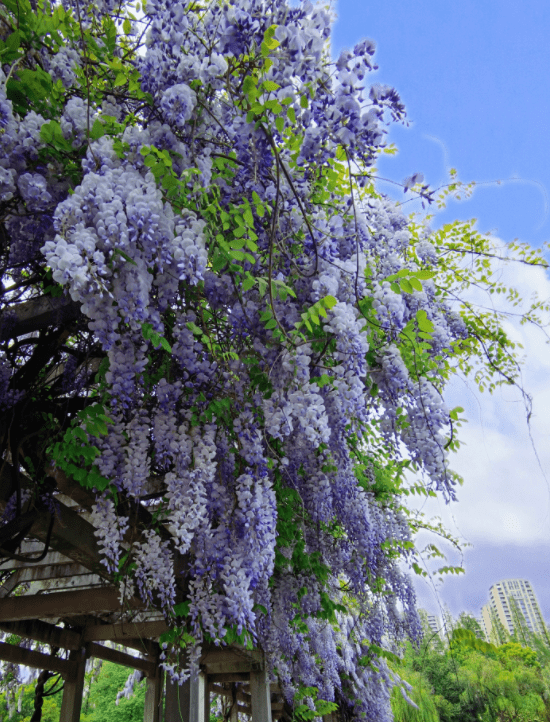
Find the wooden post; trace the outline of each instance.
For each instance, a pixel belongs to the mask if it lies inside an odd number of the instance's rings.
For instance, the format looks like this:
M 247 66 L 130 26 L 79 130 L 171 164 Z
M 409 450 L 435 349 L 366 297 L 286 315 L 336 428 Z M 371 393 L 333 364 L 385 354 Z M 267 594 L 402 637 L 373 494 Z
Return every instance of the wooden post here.
M 84 681 L 86 662 L 88 654 L 86 647 L 78 650 L 71 651 L 69 658 L 69 662 L 74 665 L 70 675 L 65 680 L 60 716 L 60 722 L 79 722 L 81 711 Z
M 230 722 L 238 722 L 238 710 L 237 691 L 236 684 L 231 682 L 231 701 L 230 718 Z
M 199 673 L 198 678 L 189 680 L 190 688 L 190 699 L 189 722 L 205 722 L 205 709 L 206 683 L 205 674 Z
M 168 673 L 166 676 L 166 692 L 165 699 L 164 718 L 163 722 L 187 722 L 189 706 L 189 682 L 184 683 L 184 685 L 180 686 L 172 681 Z M 187 711 L 187 716 L 184 712 Z
M 270 686 L 267 673 L 265 669 L 261 671 L 250 671 L 250 683 L 252 718 L 252 722 L 271 722 L 271 705 Z
M 162 703 L 163 671 L 156 659 L 156 672 L 154 676 L 148 676 L 146 679 L 146 689 L 144 711 L 144 722 L 161 722 Z
M 210 692 L 210 688 L 207 675 L 202 675 L 204 680 L 204 708 L 203 712 L 204 716 L 204 722 L 210 722 L 210 699 L 211 701 Z
M 174 684 L 171 680 L 167 678 L 164 722 L 205 722 L 205 675 L 201 673 L 196 680 L 188 680 L 182 685 Z

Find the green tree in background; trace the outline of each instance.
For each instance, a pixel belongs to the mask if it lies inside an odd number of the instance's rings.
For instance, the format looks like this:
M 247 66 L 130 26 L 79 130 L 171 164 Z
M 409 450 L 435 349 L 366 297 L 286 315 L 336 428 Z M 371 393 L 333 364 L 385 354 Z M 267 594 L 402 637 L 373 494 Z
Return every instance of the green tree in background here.
M 433 695 L 433 691 L 428 681 L 421 673 L 408 669 L 402 677 L 405 681 L 412 685 L 413 689 L 409 692 L 408 697 L 417 705 L 417 709 L 407 702 L 398 688 L 394 688 L 392 691 L 391 701 L 395 722 L 439 722 L 440 719 Z
M 485 635 L 481 626 L 477 619 L 472 615 L 465 612 L 461 612 L 458 618 L 457 625 L 458 628 L 465 629 L 470 631 L 479 639 L 485 639 Z
M 498 661 L 473 650 L 467 653 L 459 669 L 459 678 L 464 687 L 461 699 L 474 703 L 477 708 L 484 707 L 480 718 L 484 722 L 531 722 L 548 719 L 548 712 L 543 699 L 545 687 L 540 671 L 540 665 L 534 666 L 530 655 L 518 655 L 517 645 L 503 645 L 508 648 L 498 653 Z M 526 664 L 525 659 L 530 659 Z
M 541 722 L 550 720 L 550 645 L 545 635 L 538 635 L 528 631 L 532 646 L 521 643 L 519 639 L 514 639 L 502 626 L 498 631 L 506 641 L 499 645 L 487 644 L 477 619 L 468 613 L 461 613 L 455 621 L 447 612 L 446 625 L 452 630 L 448 638 L 440 639 L 427 624 L 427 616 L 424 612 L 421 616 L 425 636 L 419 647 L 415 648 L 409 643 L 404 647 L 400 666 L 394 667 L 395 671 L 414 688 L 407 694 L 419 709 L 407 705 L 402 696 L 394 693 L 391 699 L 395 722 L 408 722 L 433 719 L 443 722 Z
M 81 717 L 82 722 L 142 722 L 144 713 L 145 681 L 136 684 L 133 695 L 128 698 L 122 697 L 116 705 L 117 695 L 123 688 L 132 671 L 110 662 L 104 662 L 97 681 L 92 684 L 89 695 L 83 709 L 84 713 Z

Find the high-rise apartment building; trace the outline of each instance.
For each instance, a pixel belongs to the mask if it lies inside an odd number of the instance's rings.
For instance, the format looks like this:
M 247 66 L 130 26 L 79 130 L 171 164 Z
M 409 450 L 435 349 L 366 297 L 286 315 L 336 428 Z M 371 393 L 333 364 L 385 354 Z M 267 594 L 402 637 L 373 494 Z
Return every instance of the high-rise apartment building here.
M 444 638 L 444 631 L 442 623 L 439 617 L 430 613 L 426 610 L 420 607 L 419 612 L 422 622 L 428 627 L 426 641 L 433 645 L 437 645 L 437 640 L 442 641 Z
M 482 609 L 482 619 L 484 631 L 488 640 L 492 641 L 494 623 L 500 622 L 505 630 L 511 634 L 515 631 L 518 622 L 514 607 L 521 613 L 529 630 L 538 634 L 543 634 L 544 624 L 539 605 L 531 585 L 527 580 L 511 579 L 502 581 L 492 586 L 489 591 L 490 600 Z
M 441 624 L 437 616 L 432 614 L 427 614 L 427 621 L 429 625 L 433 632 L 441 636 Z

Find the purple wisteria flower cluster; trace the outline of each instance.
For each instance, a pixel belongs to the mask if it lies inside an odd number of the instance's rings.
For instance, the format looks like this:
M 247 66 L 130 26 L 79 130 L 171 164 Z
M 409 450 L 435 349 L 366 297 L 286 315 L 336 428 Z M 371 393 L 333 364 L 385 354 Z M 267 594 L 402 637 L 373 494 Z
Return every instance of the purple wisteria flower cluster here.
M 147 26 L 145 48 L 128 59 L 124 75 L 119 53 L 102 62 L 107 77 L 90 94 L 87 50 L 69 44 L 43 62 L 60 99 L 55 129 L 45 107 L 17 113 L 7 96 L 5 72 L 0 74 L 0 204 L 4 226 L 12 235 L 5 263 L 12 284 L 29 268 L 79 308 L 78 343 L 65 347 L 65 369 L 85 368 L 88 357 L 104 361 L 98 379 L 71 384 L 66 371 L 56 382 L 73 419 L 79 407 L 68 400 L 101 398 L 107 414 L 107 433 L 89 436 L 98 454 L 94 467 L 110 485 L 98 492 L 92 518 L 109 573 L 119 573 L 129 519 L 117 515 L 113 492 L 139 501 L 151 477 L 162 477 L 164 499 L 158 526 L 145 531 L 131 549 L 134 572 L 121 583 L 121 595 L 137 593 L 170 615 L 176 599 L 175 556 L 188 555 L 188 630 L 195 640 L 189 656 L 195 665 L 206 633 L 222 644 L 230 631 L 262 647 L 290 702 L 300 686 L 317 687 L 319 699 L 338 702 L 353 718 L 390 720 L 389 693 L 396 680 L 382 658 L 369 665 L 370 645 L 421 633 L 412 586 L 388 548 L 405 556 L 411 533 L 395 496 L 389 503 L 359 479 L 373 475 L 379 448 L 392 461 L 406 456 L 447 499 L 455 497 L 445 449 L 449 423 L 439 372 L 465 327 L 437 297 L 431 281 L 402 294 L 389 279 L 432 265 L 435 251 L 425 237 L 417 249 L 397 204 L 367 188 L 367 172 L 384 146 L 386 112 L 401 121 L 405 110 L 392 87 L 366 87 L 375 45 L 366 40 L 331 63 L 329 45 L 332 18 L 326 8 L 306 1 L 295 7 L 282 0 L 208 0 L 198 6 L 174 0 L 148 0 L 144 19 L 131 22 L 132 32 Z M 13 409 L 25 399 L 14 354 L 0 356 L 0 411 Z M 434 332 L 423 351 L 430 361 L 422 374 L 410 360 L 404 332 L 422 313 Z M 116 8 L 106 0 L 81 21 L 91 31 Z M 167 658 L 164 664 L 177 680 L 185 677 Z M 161 523 L 173 538 L 168 543 L 159 532 Z M 75 5 L 63 0 L 68 18 Z

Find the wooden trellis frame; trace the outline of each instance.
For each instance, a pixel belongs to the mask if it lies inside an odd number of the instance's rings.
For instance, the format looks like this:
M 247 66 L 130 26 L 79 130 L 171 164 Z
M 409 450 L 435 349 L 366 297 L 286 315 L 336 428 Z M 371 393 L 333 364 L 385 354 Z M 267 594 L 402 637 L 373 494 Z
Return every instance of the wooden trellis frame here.
M 181 686 L 164 679 L 159 662 L 159 636 L 168 628 L 158 612 L 149 610 L 139 598 L 127 599 L 122 607 L 114 582 L 102 562 L 94 528 L 88 519 L 94 496 L 59 473 L 51 472 L 59 492 L 56 496 L 57 513 L 51 526 L 51 516 L 45 512 L 37 513 L 27 534 L 17 551 L 19 557 L 41 555 L 48 540 L 48 550 L 37 563 L 32 563 L 4 556 L 0 560 L 0 572 L 11 571 L 11 575 L 0 589 L 0 630 L 68 651 L 68 660 L 0 642 L 0 659 L 36 668 L 59 672 L 64 679 L 60 722 L 76 722 L 80 719 L 86 659 L 94 657 L 141 670 L 147 681 L 143 722 L 209 722 L 210 694 L 222 695 L 231 703 L 231 722 L 236 722 L 238 713 L 245 714 L 255 722 L 290 721 L 293 711 L 285 704 L 278 685 L 269 685 L 262 653 L 258 650 L 246 650 L 234 645 L 225 648 L 205 647 L 200 662 L 200 677 Z M 126 500 L 128 514 L 135 522 L 130 534 L 139 535 L 142 528 L 150 523 L 151 515 L 144 505 Z M 14 489 L 10 465 L 3 461 L 0 476 L 0 509 L 4 508 Z M 137 656 L 105 646 L 105 641 L 112 641 L 139 652 Z M 177 574 L 179 599 L 185 598 L 185 581 L 181 574 Z M 29 592 L 16 597 L 11 594 L 23 583 L 30 584 Z M 156 496 L 162 487 L 162 480 L 151 481 L 150 494 Z M 185 568 L 187 560 L 181 556 L 176 559 L 176 573 Z M 22 478 L 22 488 L 31 486 L 30 480 Z M 161 529 L 165 537 L 171 536 L 166 529 Z

